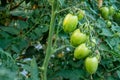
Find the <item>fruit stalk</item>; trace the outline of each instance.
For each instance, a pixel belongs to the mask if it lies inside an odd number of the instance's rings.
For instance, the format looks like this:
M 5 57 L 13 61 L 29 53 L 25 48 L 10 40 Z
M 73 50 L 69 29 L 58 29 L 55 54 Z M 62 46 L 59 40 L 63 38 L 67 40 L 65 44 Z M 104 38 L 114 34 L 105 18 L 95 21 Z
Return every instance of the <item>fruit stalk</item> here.
M 104 0 L 98 0 L 98 8 L 102 7 L 103 1 Z
M 48 43 L 47 49 L 46 50 L 46 54 L 42 67 L 41 66 L 42 71 L 42 75 L 41 76 L 42 80 L 47 80 L 47 67 L 52 53 L 52 38 L 54 30 L 55 16 L 55 11 L 56 7 L 55 9 L 56 5 L 56 2 L 58 1 L 54 0 L 53 1 L 52 5 L 52 9 L 51 20 L 49 30 Z

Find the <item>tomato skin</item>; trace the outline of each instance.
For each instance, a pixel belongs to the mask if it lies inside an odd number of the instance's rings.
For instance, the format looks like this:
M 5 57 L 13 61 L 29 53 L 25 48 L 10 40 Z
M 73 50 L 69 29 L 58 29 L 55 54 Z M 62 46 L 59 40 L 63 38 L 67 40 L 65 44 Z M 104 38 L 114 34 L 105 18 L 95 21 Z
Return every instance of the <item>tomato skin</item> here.
M 111 21 L 107 21 L 107 26 L 108 28 L 111 27 L 112 24 Z
M 112 16 L 115 12 L 115 10 L 113 6 L 110 6 L 109 9 L 109 15 Z
M 87 57 L 85 60 L 85 67 L 88 73 L 90 74 L 94 74 L 96 71 L 98 67 L 98 59 L 95 57 Z
M 109 8 L 107 7 L 102 7 L 100 8 L 101 14 L 101 15 L 104 19 L 108 19 L 109 17 Z
M 120 12 L 116 12 L 113 17 L 114 21 L 118 23 L 119 25 L 120 23 Z
M 71 14 L 67 14 L 64 19 L 63 24 L 63 28 L 64 32 L 68 32 L 67 33 L 74 31 L 77 26 L 78 22 L 78 17 Z
M 89 54 L 91 50 L 90 51 L 84 42 L 83 44 L 82 44 L 77 47 L 76 48 L 74 51 L 74 56 L 76 59 L 80 59 L 84 58 L 89 55 Z
M 85 42 L 86 42 L 87 38 L 87 35 L 82 33 L 81 33 L 79 29 L 76 29 L 72 34 L 70 38 L 70 42 L 73 46 L 77 46 Z
M 84 18 L 85 12 L 84 10 L 80 10 L 77 12 L 78 20 L 82 20 Z

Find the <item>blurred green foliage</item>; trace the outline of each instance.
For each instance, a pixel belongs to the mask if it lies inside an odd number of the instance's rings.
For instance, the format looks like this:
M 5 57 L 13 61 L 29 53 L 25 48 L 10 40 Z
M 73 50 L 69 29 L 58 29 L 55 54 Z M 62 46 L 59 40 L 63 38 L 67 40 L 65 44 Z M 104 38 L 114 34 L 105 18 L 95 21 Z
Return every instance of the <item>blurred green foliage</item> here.
M 51 4 L 50 0 L 8 0 L 7 3 L 2 3 L 2 0 L 1 0 L 0 13 L 0 49 L 0 79 L 5 80 L 40 80 L 40 72 L 39 68 L 42 64 L 44 59 L 46 47 L 47 47 L 47 41 L 51 16 Z M 109 17 L 109 22 L 110 20 L 112 24 L 110 28 L 106 27 L 107 26 L 106 21 L 100 16 L 100 12 L 98 6 L 97 0 L 58 0 L 57 11 L 55 26 L 55 33 L 53 37 L 53 43 L 56 39 L 55 48 L 66 45 L 70 44 L 69 39 L 69 35 L 71 34 L 66 34 L 62 29 L 62 23 L 65 16 L 69 13 L 75 14 L 76 16 L 77 10 L 78 9 L 86 10 L 85 11 L 86 16 L 83 20 L 79 21 L 78 28 L 82 25 L 87 22 L 92 26 L 93 30 L 94 31 L 90 34 L 96 39 L 97 47 L 97 48 L 100 52 L 101 56 L 101 60 L 97 71 L 96 74 L 93 74 L 93 78 L 96 80 L 119 80 L 120 78 L 120 26 L 119 21 L 116 21 L 114 15 L 113 17 Z M 84 60 L 78 60 L 74 59 L 73 54 L 74 49 L 70 47 L 68 47 L 64 49 L 59 51 L 52 55 L 48 68 L 48 80 L 88 80 L 90 79 L 90 75 L 88 74 L 84 68 Z M 116 12 L 119 12 L 120 8 L 120 2 L 117 0 L 104 0 L 103 5 L 104 6 L 114 6 Z M 85 32 L 84 28 L 83 31 Z M 58 35 L 57 37 L 55 36 Z

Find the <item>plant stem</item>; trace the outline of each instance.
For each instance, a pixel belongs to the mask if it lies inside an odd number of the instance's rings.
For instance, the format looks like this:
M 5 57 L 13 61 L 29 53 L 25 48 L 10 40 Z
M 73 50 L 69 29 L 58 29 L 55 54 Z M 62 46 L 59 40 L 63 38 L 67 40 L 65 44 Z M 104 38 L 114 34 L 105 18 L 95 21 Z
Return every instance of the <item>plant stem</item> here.
M 51 20 L 49 30 L 48 43 L 47 49 L 46 50 L 46 54 L 42 67 L 43 71 L 42 74 L 41 78 L 42 76 L 42 80 L 47 80 L 47 67 L 52 53 L 52 38 L 54 30 L 55 16 L 55 10 L 57 6 L 56 5 L 56 0 L 53 0 L 52 9 Z
M 93 80 L 92 74 L 91 73 L 90 78 L 92 80 Z

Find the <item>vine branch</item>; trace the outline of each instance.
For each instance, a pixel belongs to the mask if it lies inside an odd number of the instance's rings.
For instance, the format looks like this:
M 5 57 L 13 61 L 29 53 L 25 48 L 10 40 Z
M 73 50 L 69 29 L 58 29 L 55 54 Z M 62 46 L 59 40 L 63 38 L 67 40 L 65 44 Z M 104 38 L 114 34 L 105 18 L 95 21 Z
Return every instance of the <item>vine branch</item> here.
M 54 30 L 55 17 L 56 3 L 58 1 L 54 0 L 53 1 L 52 5 L 52 9 L 51 20 L 49 30 L 48 43 L 47 49 L 46 50 L 46 54 L 42 67 L 42 75 L 41 76 L 42 80 L 47 80 L 47 68 L 50 58 L 52 54 L 52 38 Z

